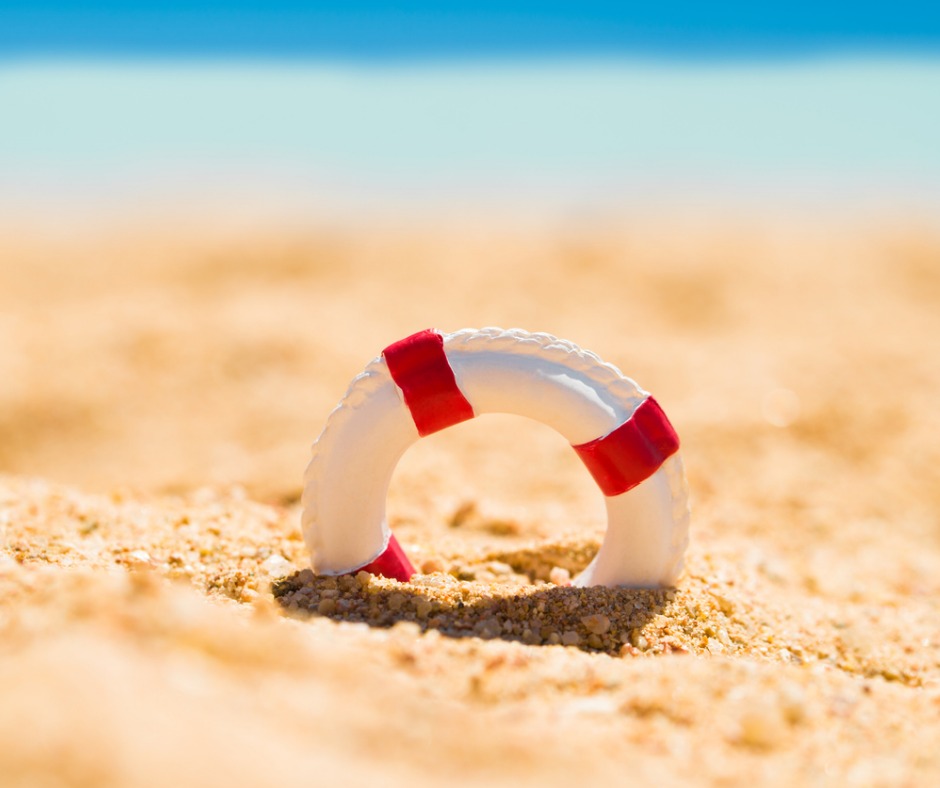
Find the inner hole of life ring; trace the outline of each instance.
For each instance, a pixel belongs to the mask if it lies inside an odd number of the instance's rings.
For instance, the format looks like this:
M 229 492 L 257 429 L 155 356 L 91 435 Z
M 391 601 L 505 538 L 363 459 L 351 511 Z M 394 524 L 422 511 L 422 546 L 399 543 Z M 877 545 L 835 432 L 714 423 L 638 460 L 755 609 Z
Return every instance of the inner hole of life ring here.
M 507 548 L 565 537 L 601 539 L 606 525 L 605 501 L 589 473 L 568 442 L 551 427 L 519 415 L 485 414 L 421 439 L 409 448 L 396 467 L 390 487 L 387 505 L 388 524 L 407 553 L 409 543 L 418 544 L 434 555 L 461 555 L 469 549 Z

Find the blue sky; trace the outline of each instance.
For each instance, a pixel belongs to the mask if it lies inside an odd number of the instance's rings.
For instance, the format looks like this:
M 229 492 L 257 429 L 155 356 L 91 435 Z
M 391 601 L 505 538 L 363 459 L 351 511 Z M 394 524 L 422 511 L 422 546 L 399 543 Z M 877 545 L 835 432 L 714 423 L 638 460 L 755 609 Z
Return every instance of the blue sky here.
M 353 0 L 332 3 L 248 0 L 196 0 L 192 2 L 92 2 L 36 0 L 16 2 L 0 1 L 0 54 L 12 56 L 109 54 L 113 55 L 310 57 L 358 59 L 384 58 L 564 55 L 652 55 L 668 57 L 744 57 L 836 52 L 883 51 L 940 51 L 940 3 L 904 0 L 892 2 L 732 2 L 717 3 L 668 0 L 637 2 L 483 0 L 460 2 Z

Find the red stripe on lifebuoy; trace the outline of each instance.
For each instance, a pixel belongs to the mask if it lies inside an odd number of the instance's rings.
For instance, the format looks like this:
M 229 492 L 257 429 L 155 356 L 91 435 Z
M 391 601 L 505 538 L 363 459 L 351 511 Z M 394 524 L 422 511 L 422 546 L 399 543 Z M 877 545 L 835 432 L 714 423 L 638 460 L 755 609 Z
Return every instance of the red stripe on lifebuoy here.
M 597 482 L 605 496 L 612 497 L 626 492 L 654 474 L 668 457 L 675 453 L 679 447 L 678 436 L 660 406 L 652 397 L 648 397 L 636 410 L 631 418 L 606 435 L 589 442 L 573 447 Z
M 407 583 L 415 573 L 413 566 L 393 534 L 391 534 L 386 550 L 371 562 L 355 571 L 365 571 L 371 574 L 394 579 Z
M 430 329 L 412 335 L 389 346 L 382 353 L 394 381 L 401 391 L 420 435 L 425 436 L 474 417 L 472 407 L 457 385 L 454 374 L 445 354 L 442 335 Z

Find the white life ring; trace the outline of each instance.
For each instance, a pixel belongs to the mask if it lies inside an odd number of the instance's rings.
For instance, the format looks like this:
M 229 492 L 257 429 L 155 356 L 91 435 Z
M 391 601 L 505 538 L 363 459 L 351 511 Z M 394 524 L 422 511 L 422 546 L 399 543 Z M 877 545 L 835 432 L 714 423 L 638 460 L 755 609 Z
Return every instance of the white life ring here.
M 386 523 L 386 495 L 395 468 L 404 451 L 422 436 L 483 413 L 509 413 L 530 417 L 554 428 L 570 442 L 604 492 L 609 524 L 596 559 L 573 581 L 575 585 L 654 587 L 673 584 L 681 572 L 688 539 L 689 510 L 687 485 L 675 433 L 656 401 L 613 366 L 572 343 L 544 333 L 486 328 L 447 334 L 425 330 L 389 346 L 354 379 L 314 445 L 304 479 L 302 529 L 315 572 L 334 576 L 364 570 L 406 581 L 415 572 Z

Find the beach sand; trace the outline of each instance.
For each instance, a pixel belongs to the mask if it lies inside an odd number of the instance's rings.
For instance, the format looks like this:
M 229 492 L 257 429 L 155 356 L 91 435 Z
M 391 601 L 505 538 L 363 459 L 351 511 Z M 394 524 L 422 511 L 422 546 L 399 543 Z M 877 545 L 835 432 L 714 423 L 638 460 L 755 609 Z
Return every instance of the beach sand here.
M 341 223 L 298 229 L 130 223 L 54 234 L 28 225 L 0 229 L 0 784 L 6 786 L 520 785 L 680 784 L 931 785 L 940 783 L 940 361 L 940 233 L 915 223 L 781 218 L 712 221 L 625 219 L 513 225 L 509 222 Z M 509 416 L 482 417 L 419 442 L 397 469 L 389 499 L 390 523 L 421 572 L 410 585 L 367 575 L 335 579 L 313 577 L 299 528 L 301 480 L 311 444 L 352 378 L 388 343 L 430 325 L 446 331 L 487 324 L 547 331 L 590 348 L 655 394 L 680 433 L 694 507 L 687 569 L 674 590 L 575 589 L 552 583 L 586 566 L 604 533 L 604 501 L 564 439 L 540 424 Z

